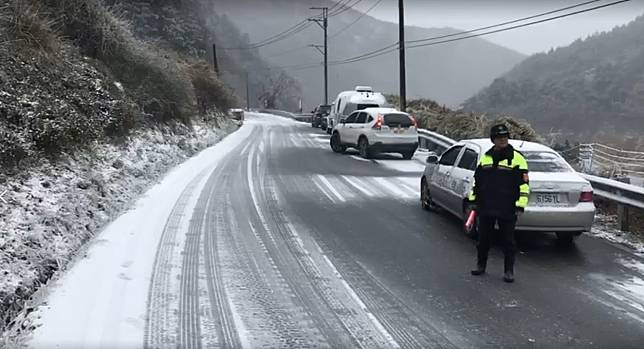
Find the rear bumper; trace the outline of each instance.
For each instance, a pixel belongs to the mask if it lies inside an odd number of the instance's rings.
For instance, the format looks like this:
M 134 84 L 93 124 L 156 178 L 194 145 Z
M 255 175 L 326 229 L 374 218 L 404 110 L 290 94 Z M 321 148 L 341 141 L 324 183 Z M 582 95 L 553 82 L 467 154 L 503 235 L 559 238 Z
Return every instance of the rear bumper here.
M 412 143 L 390 143 L 392 144 L 387 143 L 377 142 L 378 143 L 373 143 L 370 147 L 372 151 L 379 152 L 415 152 L 418 147 L 418 142 Z
M 556 207 L 527 207 L 524 214 L 520 216 L 517 222 L 516 230 L 529 231 L 558 232 L 579 232 L 590 231 L 594 220 L 595 212 L 595 207 L 593 203 L 579 203 L 577 206 L 560 208 Z

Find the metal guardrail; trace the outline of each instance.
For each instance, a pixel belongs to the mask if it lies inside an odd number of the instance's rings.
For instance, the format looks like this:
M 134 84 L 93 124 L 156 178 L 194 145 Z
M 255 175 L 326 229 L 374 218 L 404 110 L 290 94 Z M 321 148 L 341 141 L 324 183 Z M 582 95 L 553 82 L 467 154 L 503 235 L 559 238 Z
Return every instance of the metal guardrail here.
M 433 151 L 440 155 L 444 151 L 451 146 L 457 142 L 450 138 L 435 132 L 423 129 L 418 129 L 419 139 L 419 148 L 426 150 Z
M 590 182 L 596 195 L 616 203 L 641 209 L 644 209 L 644 188 L 610 179 L 582 173 L 580 173 L 584 178 Z M 419 129 L 419 148 L 433 151 L 440 155 L 445 150 L 457 142 L 452 139 L 431 131 Z
M 589 181 L 593 188 L 594 194 L 601 197 L 621 204 L 643 209 L 644 209 L 644 188 L 610 179 L 582 173 L 580 174 Z

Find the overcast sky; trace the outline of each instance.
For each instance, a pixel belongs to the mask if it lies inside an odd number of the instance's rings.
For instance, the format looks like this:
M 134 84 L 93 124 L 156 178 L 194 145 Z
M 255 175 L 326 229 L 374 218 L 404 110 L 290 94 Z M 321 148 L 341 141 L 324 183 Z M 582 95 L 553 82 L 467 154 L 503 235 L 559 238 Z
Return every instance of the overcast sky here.
M 585 2 L 587 0 L 405 0 L 406 24 L 427 27 L 449 27 L 466 30 L 498 23 Z M 565 46 L 579 38 L 584 38 L 597 32 L 608 31 L 616 26 L 625 24 L 644 13 L 644 0 L 633 0 L 625 3 L 561 19 L 487 36 L 486 39 L 526 54 L 547 51 L 552 47 Z M 398 19 L 398 0 L 384 0 L 368 14 L 379 19 L 397 23 Z M 356 9 L 365 11 L 379 0 L 362 0 L 356 5 Z M 615 0 L 603 0 L 584 7 L 590 7 L 612 2 Z

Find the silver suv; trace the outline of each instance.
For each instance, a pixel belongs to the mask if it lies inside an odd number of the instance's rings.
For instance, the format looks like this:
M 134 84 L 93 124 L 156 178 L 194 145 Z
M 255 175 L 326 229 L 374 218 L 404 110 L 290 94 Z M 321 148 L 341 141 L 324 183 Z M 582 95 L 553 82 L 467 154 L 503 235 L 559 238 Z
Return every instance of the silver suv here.
M 418 146 L 418 137 L 416 120 L 408 114 L 392 108 L 367 108 L 352 113 L 344 120 L 334 127 L 330 143 L 332 150 L 338 153 L 342 153 L 349 147 L 356 148 L 364 158 L 369 158 L 378 153 L 385 153 L 390 152 L 402 154 L 404 159 L 411 159 Z

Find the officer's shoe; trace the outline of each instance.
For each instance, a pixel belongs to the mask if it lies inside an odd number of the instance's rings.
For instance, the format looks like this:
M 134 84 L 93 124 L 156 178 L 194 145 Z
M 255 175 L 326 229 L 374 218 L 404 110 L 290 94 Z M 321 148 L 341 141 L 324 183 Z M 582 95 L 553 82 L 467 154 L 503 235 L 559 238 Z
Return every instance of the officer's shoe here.
M 508 283 L 512 283 L 514 282 L 514 278 L 513 271 L 506 271 L 503 278 L 504 282 Z
M 471 274 L 475 276 L 477 276 L 485 274 L 485 267 L 480 265 L 477 265 L 477 268 L 473 270 L 471 270 Z

